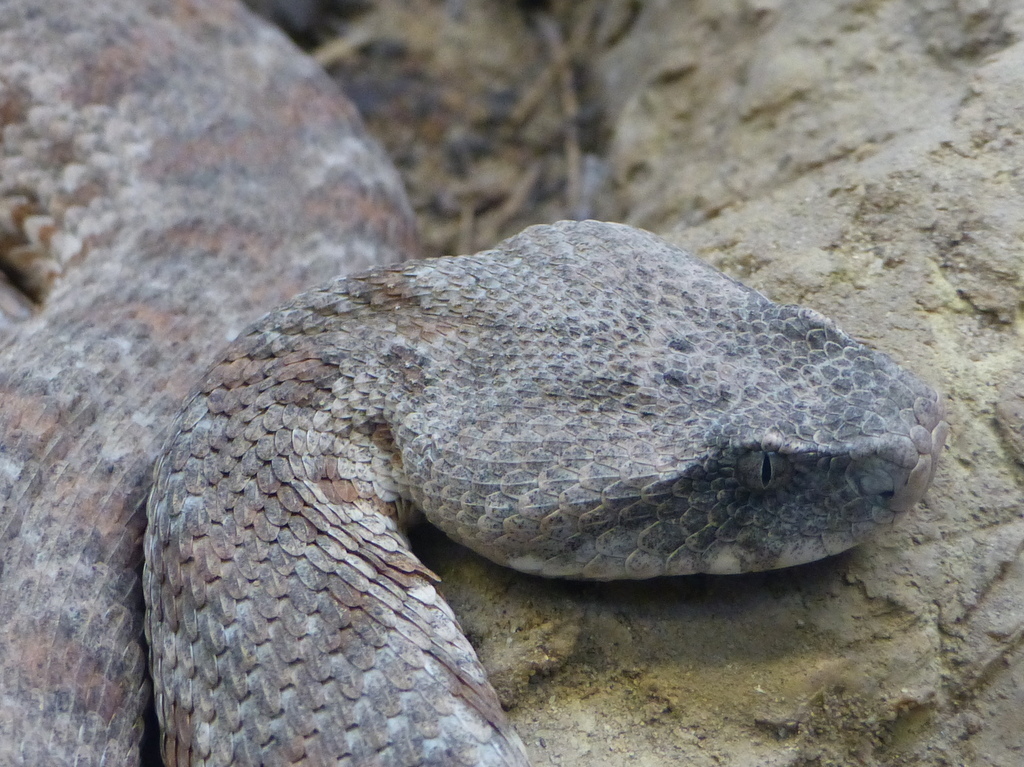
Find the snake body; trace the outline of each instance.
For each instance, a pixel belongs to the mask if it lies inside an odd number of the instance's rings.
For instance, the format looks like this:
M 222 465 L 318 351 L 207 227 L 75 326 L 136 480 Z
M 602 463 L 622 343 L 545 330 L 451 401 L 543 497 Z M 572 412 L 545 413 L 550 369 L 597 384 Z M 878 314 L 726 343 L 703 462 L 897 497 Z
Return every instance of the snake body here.
M 602 579 L 762 570 L 805 562 L 844 550 L 891 523 L 922 498 L 947 432 L 940 397 L 923 382 L 811 310 L 774 303 L 655 236 L 626 226 L 593 222 L 566 222 L 531 229 L 477 256 L 418 261 L 333 281 L 270 313 L 238 338 L 187 399 L 156 469 L 145 542 L 147 627 L 165 764 L 525 765 L 526 757 L 455 618 L 433 586 L 435 578 L 408 549 L 403 526 L 417 510 L 456 540 L 502 564 L 545 576 Z

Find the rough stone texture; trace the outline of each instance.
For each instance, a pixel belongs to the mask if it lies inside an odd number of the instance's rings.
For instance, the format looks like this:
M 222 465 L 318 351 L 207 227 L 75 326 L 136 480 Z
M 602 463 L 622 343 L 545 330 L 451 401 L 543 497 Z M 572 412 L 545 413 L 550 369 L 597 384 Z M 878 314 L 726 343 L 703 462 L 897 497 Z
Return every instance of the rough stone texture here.
M 532 643 L 543 625 L 546 636 L 571 637 L 506 690 L 513 718 L 538 764 L 640 765 L 1019 765 L 1022 757 L 1024 587 L 1020 395 L 1024 266 L 1020 168 L 1024 166 L 1024 49 L 1020 6 L 1006 2 L 735 2 L 654 2 L 635 7 L 630 29 L 597 62 L 611 99 L 622 105 L 614 124 L 612 161 L 628 221 L 655 228 L 777 300 L 805 303 L 833 317 L 850 333 L 888 352 L 948 395 L 953 437 L 927 500 L 897 532 L 832 560 L 780 573 L 635 585 L 550 587 L 506 578 L 485 591 L 507 594 L 498 616 L 503 630 L 480 650 L 485 662 L 510 640 L 515 657 L 517 627 Z M 468 588 L 447 582 L 452 603 L 474 638 L 487 634 L 486 622 L 461 604 Z M 474 565 L 494 579 L 496 568 Z
M 31 267 L 55 280 L 49 297 L 42 282 L 34 292 L 43 303 L 30 320 L 0 329 L 0 707 L 0 764 L 136 765 L 149 684 L 145 682 L 140 581 L 143 504 L 157 447 L 182 399 L 215 350 L 266 308 L 337 272 L 397 260 L 412 247 L 414 229 L 397 178 L 377 146 L 365 136 L 355 112 L 314 64 L 232 1 L 53 3 L 24 0 L 0 6 L 0 118 L 3 128 L 0 162 L 0 256 L 26 287 Z

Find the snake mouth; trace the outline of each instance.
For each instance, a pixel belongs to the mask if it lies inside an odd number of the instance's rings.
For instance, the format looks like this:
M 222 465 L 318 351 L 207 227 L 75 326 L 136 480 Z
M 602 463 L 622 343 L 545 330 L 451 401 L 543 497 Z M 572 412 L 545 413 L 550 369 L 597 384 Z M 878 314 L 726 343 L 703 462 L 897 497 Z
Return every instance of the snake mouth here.
M 894 514 L 906 512 L 921 500 L 932 480 L 949 431 L 943 402 L 939 400 L 933 403 L 919 404 L 915 409 L 917 424 L 911 427 L 907 435 L 888 435 L 880 449 L 876 446 L 869 455 L 854 459 L 848 468 L 848 478 L 858 489 L 862 496 L 880 498 L 883 506 Z

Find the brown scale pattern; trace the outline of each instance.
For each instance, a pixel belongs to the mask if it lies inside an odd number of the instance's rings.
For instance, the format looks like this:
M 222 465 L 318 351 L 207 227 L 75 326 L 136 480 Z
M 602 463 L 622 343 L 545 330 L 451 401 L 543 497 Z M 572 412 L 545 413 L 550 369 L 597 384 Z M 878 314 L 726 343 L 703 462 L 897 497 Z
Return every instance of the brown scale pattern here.
M 517 743 L 455 619 L 432 585 L 437 578 L 411 555 L 392 521 L 396 514 L 370 482 L 352 473 L 342 476 L 336 456 L 345 444 L 357 444 L 364 459 L 373 450 L 375 433 L 357 416 L 331 414 L 342 374 L 346 390 L 359 388 L 355 368 L 347 375 L 306 348 L 318 329 L 305 317 L 297 335 L 270 339 L 254 334 L 242 340 L 225 363 L 213 370 L 183 414 L 178 435 L 160 466 L 151 508 L 153 523 L 149 551 L 150 632 L 154 642 L 153 674 L 166 682 L 158 701 L 165 730 L 166 764 L 329 764 L 340 758 L 359 765 L 522 763 Z M 492 727 L 511 741 L 509 745 L 492 736 Z
M 4 0 L 0 10 L 0 262 L 39 303 L 17 323 L 0 322 L 0 766 L 139 765 L 145 708 L 151 699 L 143 637 L 142 559 L 145 506 L 155 460 L 184 397 L 230 334 L 306 287 L 338 274 L 398 261 L 415 250 L 415 228 L 396 173 L 326 74 L 232 0 Z M 199 546 L 206 566 L 229 539 L 221 529 L 214 548 Z M 197 631 L 209 619 L 202 613 L 181 623 Z
M 400 524 L 410 502 L 454 538 L 501 563 L 543 575 L 601 579 L 766 569 L 808 561 L 848 548 L 910 508 L 927 488 L 946 433 L 941 400 L 928 386 L 810 310 L 777 305 L 652 235 L 615 224 L 565 222 L 531 229 L 478 256 L 417 262 L 330 283 L 264 317 L 235 342 L 186 403 L 155 474 L 146 539 L 147 630 L 167 764 L 524 765 L 523 747 L 505 720 L 475 655 L 433 585 L 435 578 L 410 552 Z

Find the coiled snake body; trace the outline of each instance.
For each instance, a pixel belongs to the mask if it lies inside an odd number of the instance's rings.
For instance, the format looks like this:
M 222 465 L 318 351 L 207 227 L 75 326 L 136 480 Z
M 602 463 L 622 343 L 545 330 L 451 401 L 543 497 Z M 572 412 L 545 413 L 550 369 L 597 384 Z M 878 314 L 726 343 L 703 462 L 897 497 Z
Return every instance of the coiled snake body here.
M 946 431 L 940 399 L 928 386 L 810 310 L 776 304 L 648 233 L 617 224 L 567 222 L 531 229 L 477 256 L 422 261 L 333 282 L 266 316 L 239 338 L 186 402 L 156 472 L 146 542 L 147 629 L 166 764 L 525 765 L 526 757 L 458 624 L 433 587 L 434 577 L 409 551 L 401 528 L 415 508 L 456 540 L 505 565 L 540 575 L 600 579 L 761 570 L 805 562 L 847 549 L 918 502 L 930 480 Z

